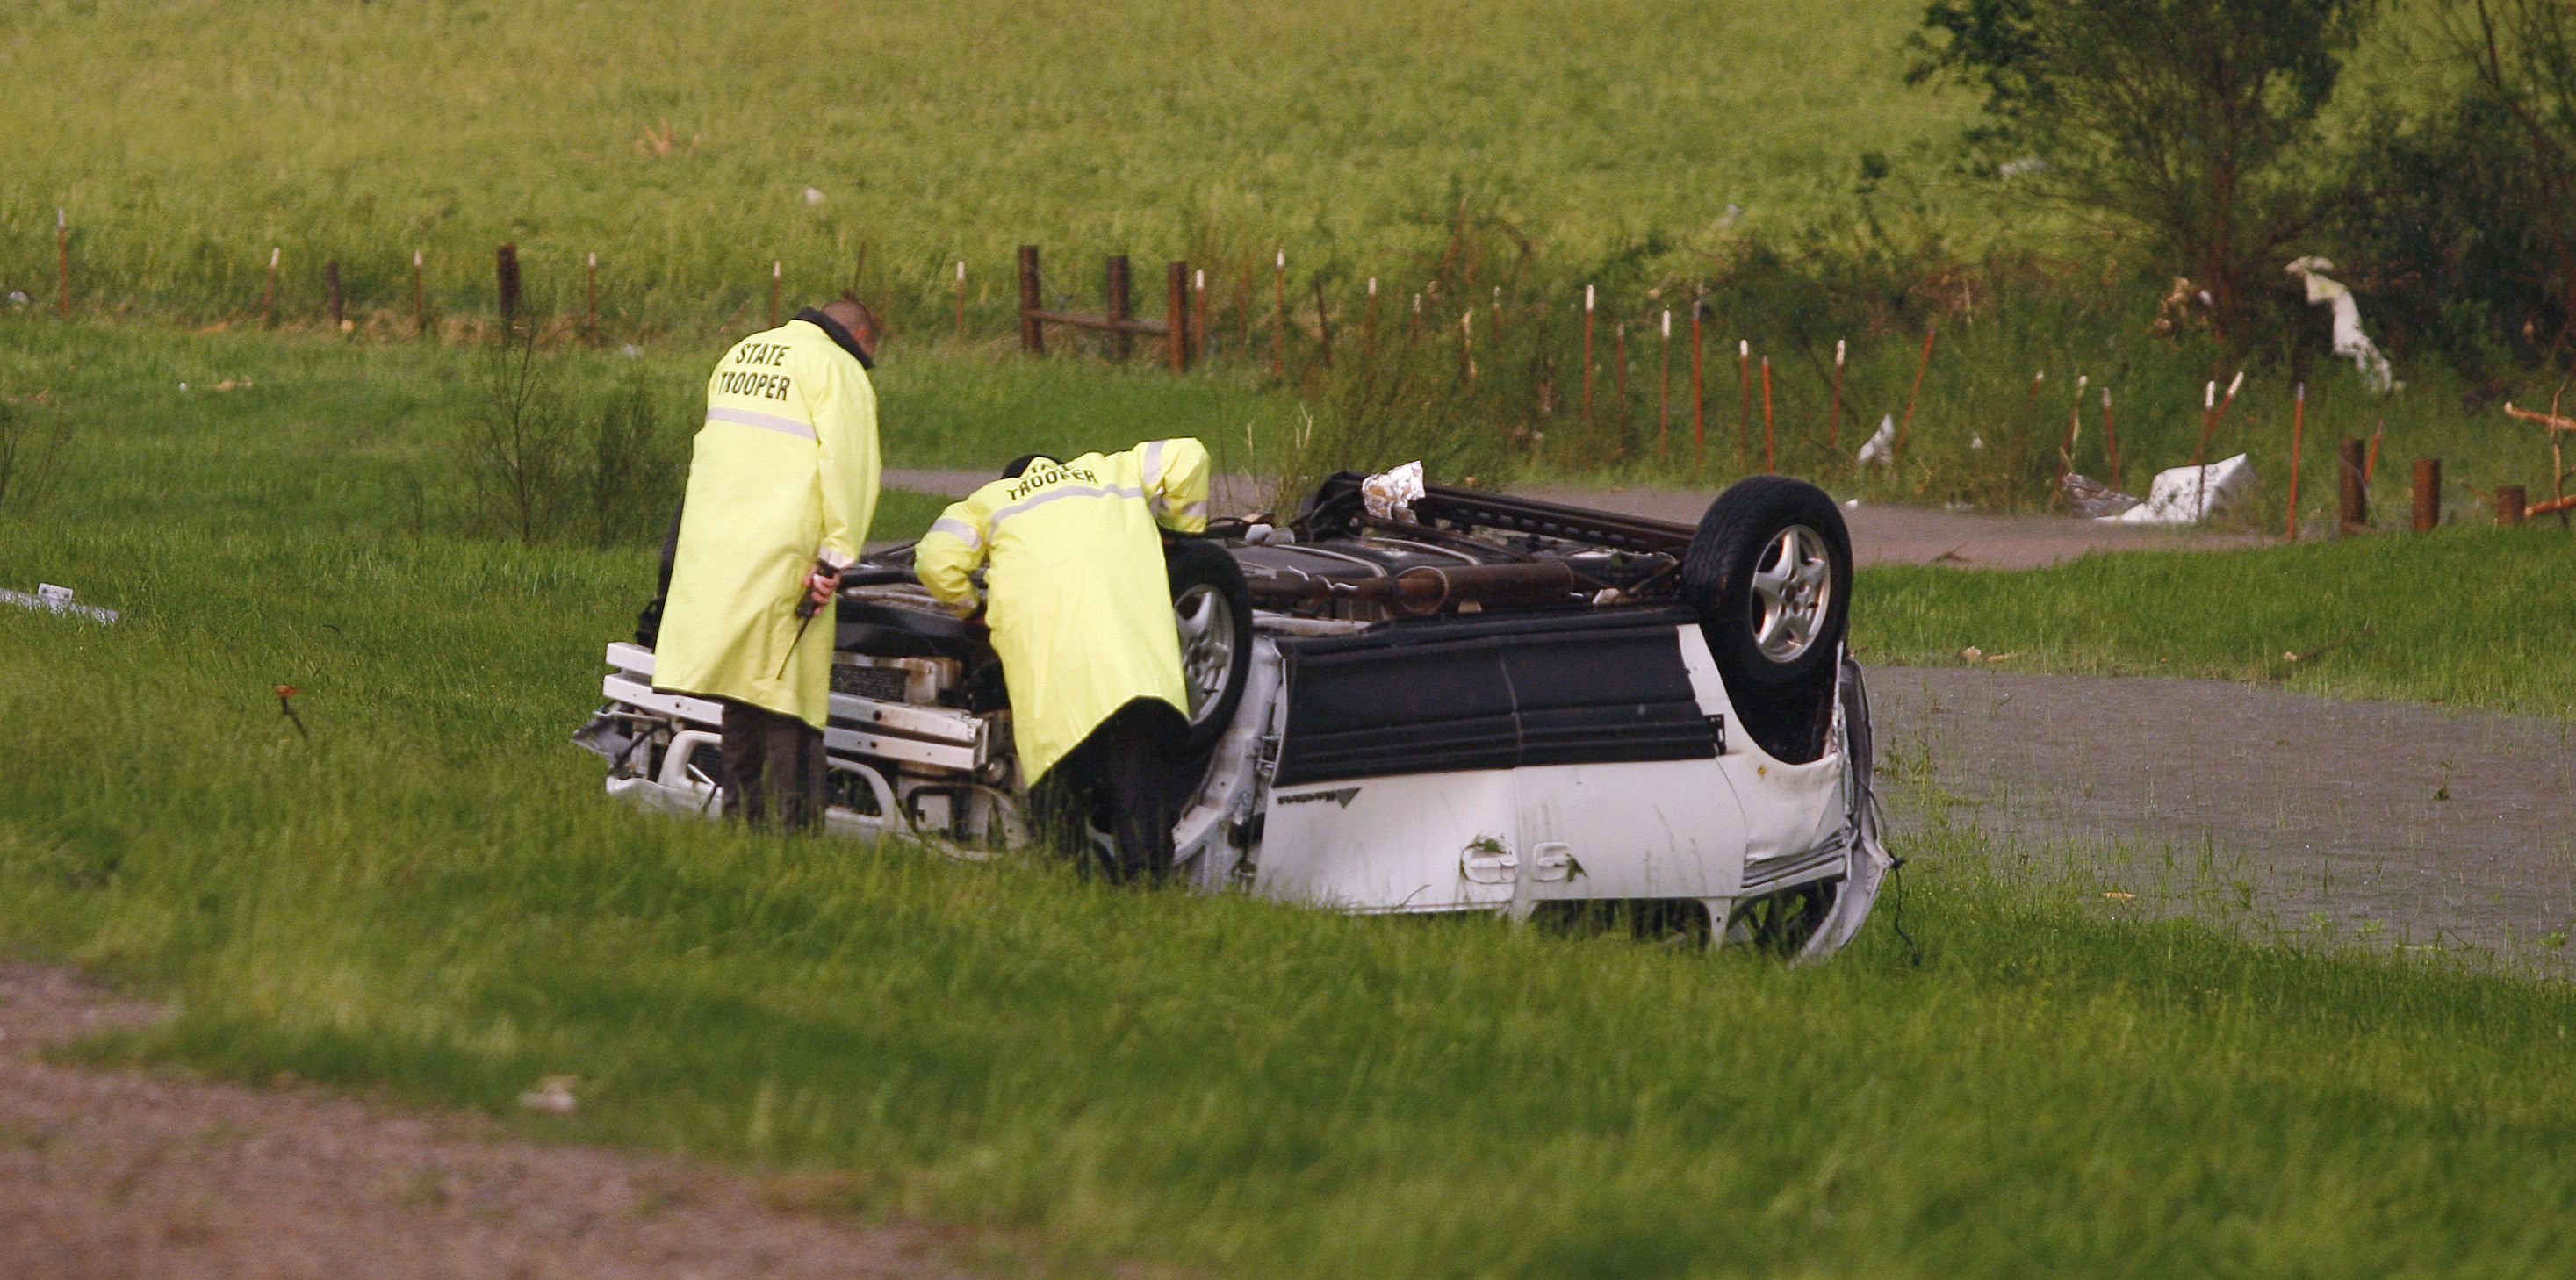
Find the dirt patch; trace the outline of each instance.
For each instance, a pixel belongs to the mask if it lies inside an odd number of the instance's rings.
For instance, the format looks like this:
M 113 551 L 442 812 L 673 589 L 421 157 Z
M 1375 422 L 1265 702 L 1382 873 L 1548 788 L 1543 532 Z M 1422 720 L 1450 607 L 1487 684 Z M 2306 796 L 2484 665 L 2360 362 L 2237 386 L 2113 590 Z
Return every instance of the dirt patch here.
M 2284 925 L 2395 943 L 2462 945 L 2562 971 L 2571 967 L 2565 937 L 2576 920 L 2576 723 L 2382 702 L 2347 702 L 2217 681 L 2020 674 L 1990 669 L 1882 668 L 1871 673 L 1875 706 L 1901 799 L 1907 777 L 1967 801 L 1947 814 L 2009 839 L 2075 843 L 2110 874 L 2166 883 L 2203 877 Z M 1934 818 L 1920 793 L 1896 812 L 1898 834 Z
M 43 1048 L 157 1017 L 153 1008 L 117 1000 L 60 969 L 0 966 L 0 1275 L 15 1280 L 381 1278 L 610 1280 L 623 1277 L 929 1277 L 961 1274 L 942 1260 L 936 1233 L 914 1226 L 863 1227 L 780 1206 L 784 1188 L 674 1160 L 493 1139 L 494 1125 L 477 1117 L 420 1113 L 326 1096 L 307 1087 L 268 1090 L 54 1066 L 36 1060 Z

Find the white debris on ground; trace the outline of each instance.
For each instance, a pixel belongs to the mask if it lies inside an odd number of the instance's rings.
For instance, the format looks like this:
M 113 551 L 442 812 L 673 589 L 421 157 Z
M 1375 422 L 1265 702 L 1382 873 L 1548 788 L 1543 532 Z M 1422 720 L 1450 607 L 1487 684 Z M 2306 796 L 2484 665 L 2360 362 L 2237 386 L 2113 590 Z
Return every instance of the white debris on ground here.
M 826 197 L 824 192 L 816 188 L 809 186 L 802 192 L 804 202 L 810 205 L 818 205 L 824 202 Z
M 2061 479 L 2060 486 L 2072 515 L 2084 519 L 2103 519 L 2119 516 L 2141 505 L 2143 501 L 2136 496 L 2119 491 L 2083 475 L 2070 472 Z
M 1864 444 L 1857 455 L 1857 463 L 1862 466 L 1877 465 L 1893 466 L 1893 449 L 1896 432 L 1896 424 L 1893 414 L 1883 416 L 1882 424 Z
M 29 609 L 81 617 L 104 624 L 115 624 L 122 617 L 118 611 L 75 602 L 73 589 L 42 582 L 34 595 L 0 588 L 0 602 Z
M 1412 518 L 1411 504 L 1426 494 L 1423 464 L 1417 460 L 1368 477 L 1362 482 L 1362 496 L 1370 518 L 1380 520 Z
M 2101 522 L 2140 525 L 2194 525 L 2223 512 L 2250 493 L 2257 481 L 2247 455 L 2240 454 L 2206 466 L 2172 468 L 2156 474 L 2145 501 L 2116 515 L 2101 517 Z
M 2305 256 L 2290 262 L 2284 270 L 2303 281 L 2308 303 L 2329 305 L 2332 315 L 2332 353 L 2353 360 L 2367 388 L 2375 394 L 2386 394 L 2404 385 L 2394 379 L 2389 361 L 2362 330 L 2357 301 L 2347 286 L 2320 273 L 2335 269 L 2333 262 L 2319 256 Z
M 577 1109 L 578 1101 L 573 1091 L 579 1082 L 577 1076 L 549 1075 L 541 1078 L 536 1089 L 519 1094 L 519 1104 L 525 1109 L 552 1114 L 569 1114 Z

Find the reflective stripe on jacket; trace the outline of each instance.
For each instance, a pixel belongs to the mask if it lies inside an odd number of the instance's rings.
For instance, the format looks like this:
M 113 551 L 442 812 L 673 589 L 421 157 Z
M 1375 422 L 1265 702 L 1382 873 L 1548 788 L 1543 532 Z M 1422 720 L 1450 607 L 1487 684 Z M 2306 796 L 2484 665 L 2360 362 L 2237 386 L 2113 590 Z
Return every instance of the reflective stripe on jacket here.
M 925 586 L 942 601 L 961 606 L 975 599 L 970 573 L 989 562 L 987 621 L 1003 664 L 1018 757 L 1025 781 L 1033 785 L 1108 716 L 1137 698 L 1157 698 L 1188 714 L 1181 655 L 1157 524 L 1182 533 L 1204 532 L 1209 488 L 1209 454 L 1201 442 L 1187 438 L 1148 442 L 1130 451 L 1033 466 L 1019 478 L 991 482 L 946 510 L 916 549 L 916 573 Z
M 735 699 L 823 726 L 828 716 L 828 681 L 835 626 L 828 610 L 799 636 L 795 607 L 817 556 L 846 564 L 862 551 L 878 497 L 880 463 L 874 390 L 855 343 L 821 313 L 807 310 L 785 326 L 749 336 L 725 355 L 709 380 L 707 417 L 695 439 L 668 599 L 657 647 L 656 686 L 665 689 Z

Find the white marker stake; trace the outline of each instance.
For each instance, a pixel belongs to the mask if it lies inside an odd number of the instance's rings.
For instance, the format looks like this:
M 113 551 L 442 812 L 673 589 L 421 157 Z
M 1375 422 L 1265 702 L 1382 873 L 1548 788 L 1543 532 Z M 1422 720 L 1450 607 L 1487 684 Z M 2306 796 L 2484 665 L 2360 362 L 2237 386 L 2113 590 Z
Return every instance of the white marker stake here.
M 1370 277 L 1367 284 L 1367 294 L 1371 299 L 1375 298 L 1378 292 L 1378 279 L 1375 277 Z
M 1285 258 L 1284 249 L 1277 252 L 1276 264 L 1277 268 L 1284 271 L 1285 263 Z
M 282 250 L 273 246 L 271 260 L 269 265 L 272 270 L 276 269 L 279 265 Z
M 1749 358 L 1749 339 L 1740 339 L 1739 346 L 1739 354 L 1740 358 Z
M 2205 390 L 2204 407 L 2205 411 L 2214 409 L 2217 396 L 2217 384 L 2213 380 L 2208 382 Z
M 1592 312 L 1595 308 L 1595 287 L 1587 284 L 1584 304 L 1584 308 L 1587 313 Z
M 1835 364 L 1838 369 L 1844 367 L 1845 363 L 1847 342 L 1838 338 Z
M 1668 341 L 1671 335 L 1672 312 L 1666 308 L 1661 314 L 1661 336 Z
M 1205 268 L 1194 269 L 1194 286 L 1197 292 L 1205 293 Z
M 2235 375 L 2228 387 L 2226 393 L 2226 399 L 2233 400 L 2240 389 L 2246 374 L 2240 369 Z
M 963 260 L 957 261 L 955 272 L 957 281 L 962 284 L 966 278 L 966 264 Z

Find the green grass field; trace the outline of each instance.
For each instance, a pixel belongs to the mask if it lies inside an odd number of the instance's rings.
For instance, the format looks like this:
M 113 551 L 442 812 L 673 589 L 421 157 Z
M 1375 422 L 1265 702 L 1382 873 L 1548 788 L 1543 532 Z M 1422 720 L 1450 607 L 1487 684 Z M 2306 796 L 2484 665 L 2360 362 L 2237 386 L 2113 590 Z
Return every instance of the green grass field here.
M 321 7 L 274 3 L 154 9 L 148 23 L 113 5 L 21 5 L 0 53 L 21 145 L 0 185 L 0 286 L 46 294 L 56 208 L 69 208 L 106 295 L 199 309 L 256 303 L 270 246 L 284 245 L 300 314 L 310 314 L 325 260 L 342 260 L 361 299 L 407 307 L 410 253 L 425 247 L 440 297 L 487 309 L 492 246 L 518 241 L 539 297 L 560 310 L 585 253 L 601 254 L 611 311 L 627 325 L 713 324 L 755 310 L 775 259 L 802 292 L 847 282 L 862 244 L 884 291 L 944 302 L 954 261 L 966 258 L 985 328 L 1005 332 L 1012 247 L 1040 241 L 1094 289 L 1097 254 L 1128 251 L 1143 262 L 1290 248 L 1303 267 L 1337 259 L 1391 274 L 1422 239 L 1409 220 L 1446 213 L 1462 184 L 1557 249 L 1590 256 L 1651 230 L 1712 237 L 1731 203 L 1753 224 L 1786 226 L 1844 192 L 1862 148 L 1898 153 L 1926 146 L 1962 120 L 1960 99 L 1905 89 L 1898 47 L 1920 6 L 1889 0 L 1814 12 L 1658 0 L 1566 6 L 1515 1 L 1448 7 L 1244 2 L 1195 5 L 957 3 L 912 9 L 771 1 L 701 8 L 615 2 Z M 644 140 L 668 125 L 668 152 Z
M 1865 569 L 1856 590 L 1854 643 L 1871 662 L 1947 664 L 1972 645 L 2009 669 L 2236 679 L 2337 696 L 2428 702 L 2559 718 L 2576 717 L 2576 668 L 2565 656 L 2576 643 L 2576 618 L 2567 611 L 2576 546 L 2567 530 L 2549 519 L 2521 529 L 2460 529 L 2218 553 L 2094 556 L 2031 573 L 1994 573 L 1903 567 Z
M 1817 970 L 1471 921 L 1368 921 L 1235 899 L 1111 891 L 1037 864 L 952 865 L 908 849 L 774 839 L 620 811 L 599 795 L 597 762 L 564 741 L 595 702 L 598 646 L 626 629 L 650 570 L 641 548 L 519 547 L 401 504 L 405 474 L 435 457 L 460 395 L 438 361 L 312 344 L 0 327 L 8 376 L 55 378 L 35 413 L 73 415 L 113 448 L 83 449 L 38 517 L 0 517 L 0 567 L 127 611 L 117 627 L 0 610 L 0 714 L 16 761 L 0 783 L 0 954 L 68 959 L 178 1004 L 169 1027 L 86 1052 L 258 1081 L 283 1073 L 425 1103 L 485 1109 L 538 1137 L 615 1142 L 796 1173 L 800 1201 L 995 1229 L 1017 1263 L 1083 1271 L 1135 1264 L 1243 1276 L 2552 1276 L 2576 1259 L 2576 1081 L 2562 1064 L 2576 991 L 2411 952 L 2314 951 L 2226 921 L 2158 920 L 1939 823 L 1909 845 L 1902 918 L 1924 949 L 1918 964 L 1882 915 L 1850 953 Z M 1937 586 L 2011 579 L 1880 575 L 1863 583 L 1865 638 L 1938 615 Z M 581 1077 L 576 1117 L 529 1117 L 511 1102 L 542 1073 Z M 998 370 L 974 393 L 1033 411 L 1055 405 L 1052 373 Z M 2427 575 L 2428 612 L 2492 588 L 2489 578 Z M 2488 544 L 2455 536 L 2366 545 L 2445 556 Z M 2257 562 L 2318 578 L 2339 547 Z M 277 684 L 294 684 L 309 742 L 279 717 Z M 1150 413 L 1091 382 L 1101 412 Z M 251 389 L 175 390 L 248 372 Z

